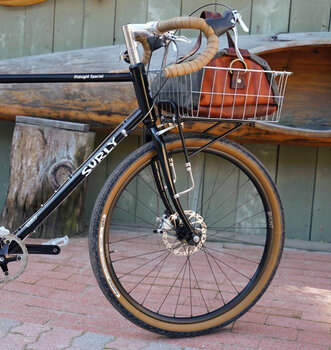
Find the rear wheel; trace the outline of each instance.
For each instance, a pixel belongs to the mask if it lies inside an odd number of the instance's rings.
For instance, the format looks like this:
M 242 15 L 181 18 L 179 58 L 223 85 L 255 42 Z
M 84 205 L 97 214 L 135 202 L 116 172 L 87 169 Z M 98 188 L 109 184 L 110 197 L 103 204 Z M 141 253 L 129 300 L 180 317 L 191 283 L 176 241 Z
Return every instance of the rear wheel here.
M 169 215 L 160 197 L 153 177 L 152 164 L 157 161 L 157 154 L 153 143 L 144 145 L 122 162 L 106 182 L 97 199 L 91 220 L 90 233 L 90 254 L 93 269 L 101 289 L 112 304 L 126 317 L 139 326 L 158 333 L 181 336 L 204 334 L 228 324 L 247 311 L 261 296 L 271 281 L 280 259 L 283 243 L 283 213 L 277 191 L 268 173 L 257 159 L 240 146 L 228 141 L 220 141 L 191 157 L 195 186 L 193 190 L 180 197 L 181 204 L 195 231 L 194 235 L 188 236 L 177 213 Z M 177 175 L 176 188 L 178 192 L 190 186 L 190 180 L 184 168 L 184 158 L 180 140 L 171 136 L 167 141 L 167 150 L 174 160 Z M 206 144 L 209 140 L 207 136 L 200 135 L 185 139 L 191 152 Z

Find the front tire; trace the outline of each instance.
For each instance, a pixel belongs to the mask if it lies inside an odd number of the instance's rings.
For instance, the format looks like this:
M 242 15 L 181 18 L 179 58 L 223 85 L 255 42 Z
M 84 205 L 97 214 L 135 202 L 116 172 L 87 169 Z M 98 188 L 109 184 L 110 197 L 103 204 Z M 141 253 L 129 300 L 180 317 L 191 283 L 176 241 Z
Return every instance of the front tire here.
M 104 294 L 117 310 L 134 323 L 153 332 L 174 336 L 184 336 L 205 334 L 231 323 L 253 306 L 269 285 L 278 265 L 282 251 L 284 231 L 283 212 L 277 191 L 270 176 L 260 162 L 244 148 L 232 142 L 224 140 L 215 143 L 196 155 L 191 160 L 195 184 L 194 190 L 179 198 L 183 209 L 193 217 L 201 231 L 206 230 L 203 242 L 194 246 L 178 236 L 178 217 L 163 217 L 165 209 L 157 191 L 151 169 L 152 162 L 157 160 L 157 153 L 153 143 L 146 144 L 127 157 L 110 176 L 104 185 L 96 201 L 91 220 L 89 242 L 91 264 L 97 280 Z M 186 172 L 181 172 L 183 157 L 180 139 L 173 136 L 166 140 L 167 150 L 174 157 L 177 174 L 177 191 L 190 186 Z M 206 144 L 209 140 L 208 136 L 196 135 L 185 140 L 190 152 Z

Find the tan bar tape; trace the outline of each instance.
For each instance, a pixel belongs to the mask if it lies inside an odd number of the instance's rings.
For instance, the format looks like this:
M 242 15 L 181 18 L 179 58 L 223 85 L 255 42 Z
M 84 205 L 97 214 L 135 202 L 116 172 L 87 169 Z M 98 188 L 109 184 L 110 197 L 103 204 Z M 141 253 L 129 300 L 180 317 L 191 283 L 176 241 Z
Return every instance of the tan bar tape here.
M 172 64 L 164 69 L 164 73 L 165 77 L 174 77 L 189 74 L 199 70 L 210 62 L 214 57 L 218 50 L 219 45 L 219 41 L 212 28 L 202 18 L 190 17 L 177 17 L 167 20 L 158 22 L 157 26 L 157 30 L 161 33 L 177 29 L 197 29 L 202 31 L 206 37 L 207 41 L 206 47 L 202 53 L 197 56 L 193 61 L 177 64 Z M 148 35 L 144 32 L 135 34 L 135 40 L 141 42 L 144 50 L 141 62 L 145 65 L 149 62 L 151 51 L 150 47 L 147 41 Z M 123 69 L 111 71 L 111 73 L 118 73 L 129 72 L 129 69 Z
M 212 28 L 206 23 L 204 19 L 200 18 L 192 17 L 177 17 L 175 18 L 158 22 L 157 29 L 161 34 L 170 30 L 181 29 L 197 29 L 202 31 L 206 37 L 207 41 L 207 45 L 203 52 L 199 55 L 192 61 L 178 64 L 173 64 L 169 66 L 164 69 L 164 73 L 165 77 L 172 77 L 179 76 L 192 73 L 199 70 L 210 62 L 218 51 L 219 41 Z

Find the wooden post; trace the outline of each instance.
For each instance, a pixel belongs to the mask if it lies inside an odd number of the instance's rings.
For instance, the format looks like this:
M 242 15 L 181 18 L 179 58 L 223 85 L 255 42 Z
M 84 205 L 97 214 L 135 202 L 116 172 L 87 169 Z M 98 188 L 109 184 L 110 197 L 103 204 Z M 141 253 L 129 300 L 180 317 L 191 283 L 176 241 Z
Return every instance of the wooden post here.
M 13 136 L 10 167 L 10 179 L 5 206 L 1 215 L 1 224 L 11 230 L 15 229 L 34 213 L 86 158 L 93 150 L 95 133 L 88 131 L 88 125 L 68 122 L 40 119 L 28 117 L 17 117 Z M 85 181 L 55 210 L 37 230 L 33 237 L 52 238 L 66 235 L 70 236 L 82 231 L 85 227 L 84 216 L 84 203 L 87 185 Z

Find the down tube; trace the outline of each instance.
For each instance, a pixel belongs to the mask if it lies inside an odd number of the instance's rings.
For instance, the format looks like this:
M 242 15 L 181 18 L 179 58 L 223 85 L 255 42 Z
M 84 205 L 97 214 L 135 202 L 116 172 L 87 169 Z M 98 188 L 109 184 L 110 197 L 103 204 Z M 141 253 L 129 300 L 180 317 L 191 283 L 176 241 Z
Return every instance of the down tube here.
M 27 236 L 33 232 L 35 228 L 45 220 L 77 186 L 91 174 L 95 169 L 116 147 L 122 140 L 128 136 L 131 132 L 143 119 L 141 111 L 137 109 L 120 124 L 118 126 L 104 141 L 74 173 L 70 175 L 66 182 L 54 192 L 54 193 L 40 209 L 15 231 L 12 233 L 22 240 L 24 240 Z

